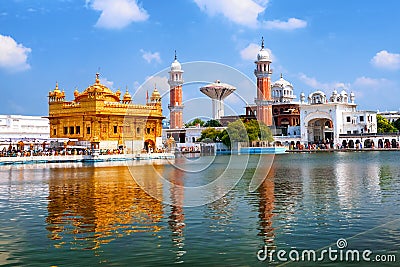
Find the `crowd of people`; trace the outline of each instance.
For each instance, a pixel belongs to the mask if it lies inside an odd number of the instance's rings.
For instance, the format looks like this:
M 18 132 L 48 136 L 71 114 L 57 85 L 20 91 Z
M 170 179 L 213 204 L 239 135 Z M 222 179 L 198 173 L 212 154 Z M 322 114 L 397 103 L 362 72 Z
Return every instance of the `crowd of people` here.
M 20 157 L 41 156 L 49 156 L 70 155 L 89 155 L 93 152 L 89 149 L 55 149 L 47 148 L 43 150 L 42 149 L 38 150 L 23 150 L 13 147 L 8 149 L 4 148 L 0 151 L 0 157 Z
M 373 141 L 369 142 L 365 146 L 360 142 L 351 142 L 343 141 L 343 143 L 338 143 L 334 144 L 333 142 L 329 142 L 329 140 L 319 142 L 302 144 L 298 141 L 297 143 L 292 142 L 289 146 L 289 150 L 327 150 L 334 149 L 338 150 L 349 149 L 361 149 L 365 148 L 370 149 L 400 149 L 399 142 L 394 142 L 396 141 L 391 142 L 387 140 L 378 142 L 378 144 L 376 147 Z

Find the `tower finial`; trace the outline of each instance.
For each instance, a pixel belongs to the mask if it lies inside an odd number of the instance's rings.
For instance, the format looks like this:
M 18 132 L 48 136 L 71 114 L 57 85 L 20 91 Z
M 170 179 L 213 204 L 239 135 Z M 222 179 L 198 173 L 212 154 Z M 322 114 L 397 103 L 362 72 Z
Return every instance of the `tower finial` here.
M 261 48 L 264 49 L 264 38 L 262 36 L 262 41 Z
M 177 54 L 175 49 L 175 53 L 174 60 L 177 60 Z
M 281 72 L 280 78 L 282 79 L 283 78 L 283 74 Z

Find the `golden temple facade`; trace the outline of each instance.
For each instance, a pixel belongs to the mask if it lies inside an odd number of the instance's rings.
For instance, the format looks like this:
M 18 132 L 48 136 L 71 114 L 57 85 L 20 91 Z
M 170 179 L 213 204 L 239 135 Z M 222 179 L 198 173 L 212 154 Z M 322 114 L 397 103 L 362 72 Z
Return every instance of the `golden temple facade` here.
M 65 92 L 60 90 L 57 83 L 54 90 L 49 92 L 49 108 L 50 134 L 50 138 L 66 138 L 78 140 L 82 144 L 90 144 L 91 148 L 108 149 L 116 149 L 122 147 L 131 153 L 145 149 L 154 149 L 162 147 L 162 121 L 164 118 L 162 114 L 161 99 L 161 95 L 155 87 L 150 99 L 145 105 L 133 104 L 131 96 L 128 91 L 121 97 L 120 89 L 114 92 L 101 83 L 97 72 L 95 83 L 87 88 L 82 92 L 74 90 L 74 100 L 70 101 L 65 101 Z

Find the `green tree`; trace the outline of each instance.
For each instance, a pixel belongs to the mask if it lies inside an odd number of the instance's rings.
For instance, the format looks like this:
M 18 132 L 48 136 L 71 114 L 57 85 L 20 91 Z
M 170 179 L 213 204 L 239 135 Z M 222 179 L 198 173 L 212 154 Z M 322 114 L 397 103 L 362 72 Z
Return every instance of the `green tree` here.
M 226 129 L 222 131 L 219 138 L 222 142 L 224 144 L 229 148 L 231 145 L 231 143 L 229 135 L 227 130 Z
M 393 122 L 393 126 L 398 130 L 396 131 L 400 131 L 400 118 L 398 119 L 397 120 Z
M 261 141 L 265 141 L 272 142 L 274 141 L 273 134 L 271 130 L 268 126 L 261 122 L 259 124 L 259 138 Z
M 249 137 L 250 142 L 258 140 L 263 141 L 267 141 L 271 142 L 274 140 L 271 129 L 263 123 L 256 120 L 249 120 L 244 123 L 246 128 L 247 133 Z
M 248 137 L 246 129 L 244 124 L 242 120 L 236 120 L 236 121 L 229 123 L 227 129 L 227 133 L 229 134 L 230 140 L 240 142 L 245 142 L 249 141 L 249 137 Z
M 205 122 L 199 118 L 195 118 L 194 120 L 185 124 L 186 127 L 195 126 L 198 124 L 201 126 L 203 126 Z
M 214 119 L 210 120 L 203 124 L 205 125 L 202 126 L 207 127 L 220 127 L 222 126 L 218 120 L 212 120 Z
M 217 142 L 217 138 L 219 139 L 221 135 L 221 131 L 219 131 L 214 128 L 208 128 L 204 130 L 203 130 L 201 134 L 201 136 L 198 141 L 203 141 L 207 139 L 209 139 L 215 142 L 216 140 Z
M 227 129 L 223 131 L 220 135 L 220 139 L 223 143 L 229 147 L 231 147 L 231 141 L 244 142 L 250 142 L 260 140 L 272 142 L 274 139 L 271 131 L 269 127 L 262 123 L 260 123 L 256 120 L 243 121 L 239 119 L 239 120 L 229 123 Z
M 395 132 L 397 132 L 397 128 L 392 125 L 387 119 L 382 116 L 378 114 L 377 117 L 377 129 L 378 133 Z

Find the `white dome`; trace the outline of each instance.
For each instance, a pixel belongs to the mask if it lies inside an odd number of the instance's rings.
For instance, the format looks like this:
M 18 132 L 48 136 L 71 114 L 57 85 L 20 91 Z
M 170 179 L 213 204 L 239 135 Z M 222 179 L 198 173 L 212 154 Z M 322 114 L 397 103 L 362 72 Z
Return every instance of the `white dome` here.
M 273 83 L 272 87 L 279 87 L 283 88 L 288 86 L 293 88 L 292 84 L 286 80 L 281 76 L 281 78 Z
M 336 89 L 335 88 L 332 94 L 333 95 L 337 95 L 337 93 L 338 93 Z
M 346 96 L 348 95 L 346 91 L 344 90 L 342 90 L 340 94 L 343 96 L 347 95 Z
M 181 68 L 181 65 L 177 60 L 176 58 L 172 63 L 171 66 L 171 71 L 179 71 L 183 68 Z
M 257 61 L 264 61 L 271 62 L 271 57 L 269 51 L 268 51 L 263 48 L 259 51 L 259 52 L 257 56 Z
M 326 97 L 325 93 L 319 90 L 318 90 L 314 92 L 309 94 L 309 98 L 311 98 L 316 95 L 320 95 L 322 97 Z

